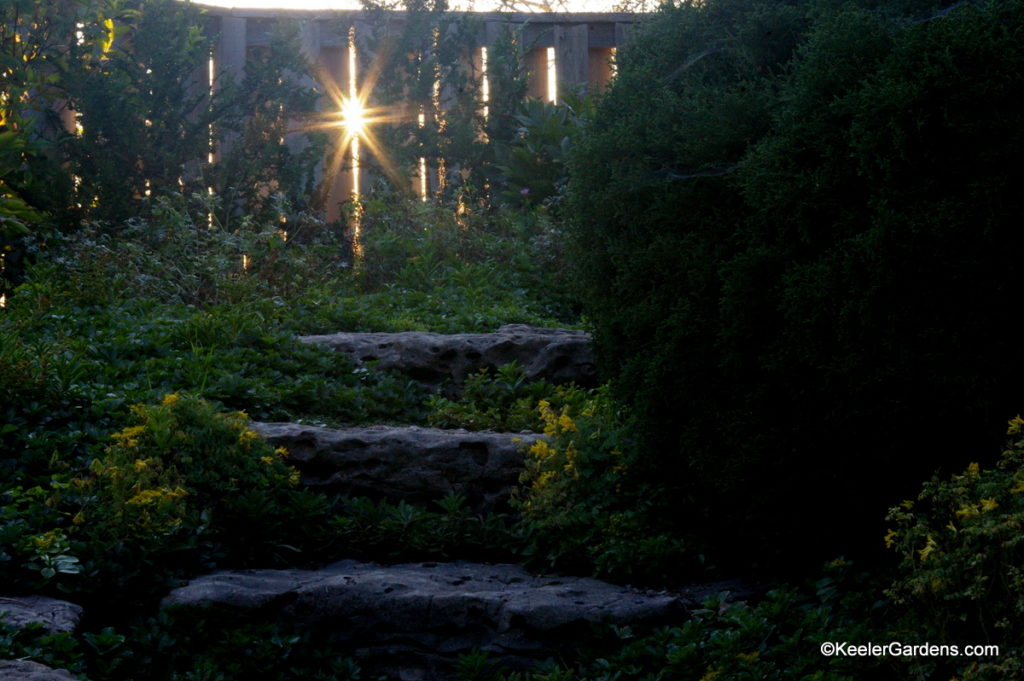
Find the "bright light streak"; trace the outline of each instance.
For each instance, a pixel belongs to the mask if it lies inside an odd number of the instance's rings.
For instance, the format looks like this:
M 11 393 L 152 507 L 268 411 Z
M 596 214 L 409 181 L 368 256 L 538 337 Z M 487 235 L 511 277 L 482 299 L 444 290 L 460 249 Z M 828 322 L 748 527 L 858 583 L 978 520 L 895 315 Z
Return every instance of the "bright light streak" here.
M 216 65 L 212 53 L 208 60 L 207 68 L 208 90 L 208 95 L 211 99 L 215 93 L 214 91 L 216 78 Z M 208 148 L 207 161 L 212 166 L 215 162 L 215 156 L 214 152 L 215 144 L 213 123 L 208 124 L 207 137 Z
M 363 104 L 358 95 L 358 53 L 356 45 L 356 39 L 355 26 L 349 28 L 347 49 L 348 53 L 349 94 L 347 100 L 343 100 L 342 107 L 344 122 L 349 126 L 346 135 L 351 139 L 350 146 L 353 186 L 352 191 L 353 199 L 358 202 L 361 187 L 360 182 L 360 150 L 359 143 L 360 137 L 364 134 L 367 123 L 364 115 Z M 359 248 L 361 224 L 356 220 L 353 229 L 353 239 L 357 249 Z
M 547 70 L 546 68 L 547 84 L 547 99 L 552 103 L 557 103 L 557 67 L 556 52 L 554 47 L 548 47 L 546 50 Z
M 483 103 L 482 115 L 485 120 L 489 117 L 490 86 L 488 72 L 488 55 L 486 47 L 480 47 L 481 69 L 481 99 Z
M 354 139 L 361 137 L 365 132 L 368 121 L 365 115 L 363 104 L 358 98 L 347 97 L 342 100 L 341 111 L 342 124 L 346 134 Z
M 420 157 L 418 165 L 419 183 L 419 193 L 421 201 L 427 201 L 428 195 L 427 161 L 425 157 Z M 426 116 L 422 109 L 418 115 L 418 123 L 420 128 L 424 127 L 426 123 Z

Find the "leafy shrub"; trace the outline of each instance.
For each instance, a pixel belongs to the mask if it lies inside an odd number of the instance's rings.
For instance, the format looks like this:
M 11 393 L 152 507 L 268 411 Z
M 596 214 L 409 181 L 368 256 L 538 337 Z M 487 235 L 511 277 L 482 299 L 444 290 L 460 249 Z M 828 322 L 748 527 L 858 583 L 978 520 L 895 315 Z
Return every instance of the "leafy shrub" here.
M 519 492 L 514 504 L 521 514 L 520 528 L 527 556 L 541 565 L 559 570 L 592 573 L 622 580 L 663 582 L 680 580 L 701 573 L 703 557 L 696 548 L 665 532 L 668 525 L 658 514 L 660 488 L 637 477 L 634 470 L 641 454 L 631 436 L 630 424 L 604 388 L 586 402 L 575 417 L 569 403 L 557 411 L 544 399 L 537 406 L 547 437 L 529 446 Z
M 19 486 L 6 488 L 0 495 L 3 505 L 0 509 L 0 571 L 8 590 L 53 589 L 69 590 L 82 580 L 78 577 L 82 569 L 76 549 L 72 548 L 68 535 L 70 524 L 60 503 L 70 483 L 68 477 L 56 477 L 47 484 L 26 488 Z
M 270 200 L 275 193 L 283 196 L 288 215 L 308 206 L 313 192 L 313 168 L 322 159 L 323 141 L 312 134 L 303 149 L 293 153 L 284 140 L 289 118 L 310 112 L 318 95 L 307 83 L 300 82 L 299 74 L 308 70 L 298 46 L 297 27 L 285 22 L 270 35 L 269 45 L 248 55 L 244 82 L 234 83 L 220 76 L 213 93 L 197 74 L 205 73 L 212 45 L 198 7 L 167 0 L 128 2 L 106 7 L 100 24 L 111 32 L 103 47 L 72 61 L 56 81 L 72 101 L 80 123 L 79 133 L 62 141 L 75 179 L 75 200 L 92 219 L 121 220 L 144 214 L 149 205 L 145 197 L 170 195 L 187 186 L 187 192 L 214 193 L 223 199 L 216 216 L 225 226 L 243 213 L 264 220 L 281 218 Z M 217 163 L 207 163 L 211 150 L 211 130 L 216 138 Z
M 953 674 L 962 679 L 1003 679 L 1018 676 L 1024 666 L 1020 644 L 1022 637 L 1021 617 L 1024 612 L 1024 539 L 1019 532 L 1024 516 L 1024 421 L 1019 416 L 1010 421 L 1009 433 L 1013 440 L 996 467 L 988 470 L 972 462 L 965 471 L 946 480 L 935 478 L 925 484 L 916 500 L 909 500 L 891 510 L 887 519 L 894 524 L 885 538 L 886 545 L 901 554 L 900 575 L 888 593 L 903 613 L 901 634 L 920 642 L 957 645 L 997 644 L 1001 653 L 995 657 L 919 660 L 913 667 L 914 678 L 935 678 L 940 674 Z
M 13 487 L 33 488 L 41 485 L 48 488 L 52 475 L 61 475 L 80 465 L 87 455 L 89 446 L 117 427 L 117 416 L 101 405 L 112 400 L 104 395 L 93 402 L 85 386 L 87 365 L 77 351 L 61 341 L 39 337 L 20 323 L 10 323 L 0 331 L 0 447 L 5 455 L 0 462 L 0 491 Z
M 33 497 L 38 503 L 17 506 L 7 526 L 40 528 L 22 546 L 28 568 L 39 570 L 45 579 L 56 573 L 79 573 L 64 555 L 81 560 L 82 570 L 74 581 L 62 580 L 68 589 L 130 601 L 166 587 L 168 580 L 215 566 L 281 560 L 303 550 L 315 553 L 323 539 L 321 529 L 329 511 L 329 502 L 319 495 L 294 488 L 299 474 L 285 463 L 286 451 L 273 448 L 247 426 L 248 418 L 240 413 L 221 413 L 200 398 L 170 394 L 158 405 L 132 407 L 136 422 L 116 433 L 101 455 L 92 461 L 88 471 L 69 481 L 38 490 L 13 494 Z M 46 517 L 34 517 L 42 507 L 50 510 Z
M 1 259 L 5 259 L 9 251 L 13 250 L 6 241 L 16 235 L 30 232 L 28 224 L 40 220 L 42 216 L 27 203 L 15 187 L 12 187 L 7 179 L 0 179 L 0 245 L 3 249 Z M 6 178 L 14 175 L 21 164 L 24 149 L 26 142 L 23 136 L 17 135 L 14 131 L 2 130 L 0 134 L 0 177 Z
M 0 85 L 0 247 L 10 246 L 6 238 L 34 230 L 50 217 L 71 211 L 72 180 L 63 167 L 60 146 L 64 136 L 60 119 L 68 114 L 61 100 L 66 96 L 59 74 L 65 73 L 80 60 L 100 51 L 107 35 L 100 4 L 85 0 L 72 0 L 61 7 L 24 0 L 14 0 L 0 5 L 0 24 L 5 28 L 0 43 L 0 62 L 4 75 Z M 77 44 L 69 50 L 67 36 L 77 35 Z M 13 263 L 8 263 L 8 276 L 17 274 Z
M 272 678 L 284 681 L 353 681 L 361 677 L 361 670 L 351 658 L 338 654 L 337 645 L 329 635 L 314 635 L 276 623 L 260 621 L 224 622 L 205 614 L 165 611 L 117 629 L 110 627 L 67 634 L 48 634 L 37 624 L 15 632 L 0 623 L 0 659 L 28 659 L 73 673 L 77 678 L 104 681 L 144 678 L 160 681 L 240 681 L 253 678 Z
M 274 448 L 248 427 L 248 416 L 241 412 L 221 413 L 205 400 L 175 393 L 167 395 L 159 405 L 132 407 L 137 423 L 114 434 L 102 457 L 91 462 L 91 476 L 80 481 L 87 494 L 81 524 L 95 524 L 113 543 L 134 542 L 159 535 L 205 534 L 222 546 L 234 559 L 249 552 L 259 556 L 271 547 L 302 536 L 294 511 L 308 505 L 312 516 L 326 512 L 317 495 L 292 488 L 298 483 L 298 472 L 286 464 L 287 450 Z
M 528 382 L 524 370 L 516 363 L 500 366 L 493 374 L 488 367 L 467 378 L 462 391 L 456 401 L 434 395 L 426 402 L 431 411 L 427 420 L 433 427 L 512 432 L 525 430 L 540 431 L 546 425 L 536 409 L 542 399 L 557 411 L 570 405 L 578 412 L 588 394 L 574 386 L 556 386 L 545 381 Z
M 249 215 L 226 224 L 214 217 L 225 209 L 222 198 L 196 194 L 170 193 L 140 202 L 146 209 L 146 217 L 134 217 L 119 223 L 85 222 L 73 234 L 52 236 L 46 243 L 45 262 L 59 264 L 69 292 L 80 302 L 109 305 L 126 298 L 147 298 L 164 302 L 201 306 L 245 302 L 274 297 L 290 297 L 344 276 L 352 260 L 346 237 L 307 213 L 290 213 L 291 220 L 282 224 L 278 216 L 266 221 Z M 282 195 L 277 195 L 276 208 L 283 215 L 288 208 Z
M 473 515 L 468 508 L 464 497 L 453 494 L 437 501 L 437 509 L 420 507 L 401 501 L 397 503 L 360 498 L 345 498 L 336 516 L 331 522 L 334 550 L 350 557 L 354 556 L 372 560 L 398 561 L 433 560 L 513 560 L 516 546 L 510 519 L 502 514 Z
M 500 212 L 490 215 L 477 206 L 461 203 L 454 207 L 404 200 L 388 192 L 368 195 L 362 225 L 364 256 L 358 268 L 358 280 L 364 292 L 375 294 L 371 305 L 412 308 L 407 314 L 428 317 L 432 327 L 451 332 L 490 331 L 504 323 L 559 324 L 576 318 L 566 278 L 560 229 L 549 218 Z
M 581 100 L 557 105 L 537 99 L 528 99 L 518 107 L 514 117 L 518 126 L 515 136 L 507 142 L 495 141 L 495 161 L 494 168 L 497 182 L 502 188 L 497 197 L 502 203 L 513 206 L 531 207 L 541 205 L 559 192 L 568 178 L 568 159 L 572 136 L 578 130 L 579 120 L 576 109 L 587 110 L 588 102 Z
M 939 17 L 929 3 L 866 4 L 825 11 L 810 3 L 752 3 L 724 0 L 664 7 L 619 55 L 617 78 L 575 148 L 570 185 L 574 256 L 597 348 L 619 397 L 634 408 L 650 459 L 649 475 L 672 481 L 683 505 L 670 511 L 683 527 L 698 527 L 737 566 L 755 562 L 790 570 L 796 556 L 868 550 L 874 543 L 862 518 L 874 516 L 983 433 L 995 433 L 996 415 L 1015 409 L 1020 368 L 1000 360 L 1013 354 L 1018 338 L 1000 318 L 1024 283 L 1013 255 L 1020 240 L 1020 166 L 1011 157 L 1024 128 L 1011 98 L 1020 94 L 1021 45 L 1011 37 L 1024 23 L 1023 6 L 1016 0 L 957 5 Z M 923 422 L 942 422 L 944 429 L 920 429 Z
M 632 641 L 626 640 L 617 654 L 593 662 L 584 678 L 609 678 L 601 673 L 617 670 L 621 679 L 644 679 L 655 673 L 665 678 L 722 679 L 827 679 L 831 681 L 851 681 L 864 678 L 887 678 L 883 663 L 875 659 L 828 657 L 821 654 L 821 643 L 828 641 L 868 641 L 876 631 L 871 620 L 873 607 L 855 590 L 849 595 L 836 587 L 833 578 L 823 578 L 812 595 L 792 587 L 773 589 L 755 604 L 727 601 L 728 593 L 706 601 L 703 608 L 695 611 L 690 621 Z

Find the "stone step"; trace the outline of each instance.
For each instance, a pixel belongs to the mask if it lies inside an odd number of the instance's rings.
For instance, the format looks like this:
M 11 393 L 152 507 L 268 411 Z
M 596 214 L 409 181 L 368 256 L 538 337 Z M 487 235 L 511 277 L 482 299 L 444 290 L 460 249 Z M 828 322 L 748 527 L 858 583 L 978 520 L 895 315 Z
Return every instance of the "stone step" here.
M 543 436 L 531 433 L 516 434 L 414 427 L 375 426 L 335 429 L 289 423 L 253 423 L 252 427 L 275 446 L 284 446 L 289 452 L 289 462 L 299 470 L 303 485 L 326 492 L 351 496 L 364 496 L 423 504 L 438 500 L 450 493 L 462 494 L 473 511 L 483 513 L 507 510 L 511 490 L 523 469 L 523 448 Z
M 334 633 L 340 654 L 350 654 L 371 671 L 404 680 L 452 678 L 451 665 L 459 655 L 479 649 L 504 663 L 521 669 L 580 644 L 596 623 L 609 622 L 621 626 L 679 621 L 698 603 L 682 594 L 640 591 L 587 578 L 535 575 L 516 565 L 491 565 L 459 562 L 406 564 L 390 566 L 347 560 L 316 570 L 245 570 L 220 572 L 200 577 L 171 592 L 163 601 L 163 607 L 210 608 L 210 615 L 237 618 L 265 617 L 309 630 L 322 629 Z
M 26 596 L 0 596 L 0 623 L 16 631 L 38 623 L 49 634 L 61 634 L 72 633 L 78 628 L 82 615 L 82 608 L 70 602 L 37 595 Z M 30 660 L 10 660 L 0 659 L 0 681 L 77 681 L 67 670 L 52 668 Z
M 529 380 L 546 380 L 553 383 L 575 383 L 581 387 L 596 387 L 597 372 L 589 334 L 582 331 L 534 327 L 523 325 L 505 325 L 493 333 L 475 334 L 443 334 L 423 332 L 376 333 L 343 333 L 303 336 L 298 339 L 305 343 L 321 345 L 344 354 L 360 365 L 375 361 L 379 369 L 396 371 L 424 384 L 439 388 L 446 383 L 449 394 L 455 394 L 468 376 L 485 368 L 494 368 L 515 362 L 522 366 Z
M 51 634 L 69 633 L 76 630 L 82 616 L 82 608 L 75 604 L 65 601 L 37 595 L 26 596 L 0 596 L 0 622 L 14 629 L 22 629 L 31 624 L 41 624 L 44 630 Z
M 0 660 L 0 678 L 4 681 L 78 681 L 66 670 L 52 668 L 39 663 L 28 660 Z

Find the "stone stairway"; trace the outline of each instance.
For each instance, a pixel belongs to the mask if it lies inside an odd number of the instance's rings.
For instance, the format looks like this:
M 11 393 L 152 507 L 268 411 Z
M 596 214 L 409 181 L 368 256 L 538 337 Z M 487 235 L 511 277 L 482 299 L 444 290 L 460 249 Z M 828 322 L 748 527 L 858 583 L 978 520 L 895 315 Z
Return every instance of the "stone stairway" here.
M 299 470 L 303 485 L 326 493 L 387 499 L 425 505 L 454 493 L 464 496 L 470 509 L 478 514 L 507 510 L 511 488 L 516 484 L 523 469 L 522 447 L 542 437 L 534 433 L 515 434 L 415 427 L 374 426 L 342 429 L 333 429 L 289 423 L 254 423 L 253 428 L 276 446 L 283 446 L 289 453 L 288 462 Z
M 590 579 L 532 575 L 517 565 L 491 565 L 460 562 L 383 565 L 346 560 L 314 571 L 280 570 L 229 571 L 201 577 L 167 595 L 163 607 L 209 608 L 229 622 L 267 615 L 305 630 L 325 628 L 334 633 L 340 649 L 354 652 L 361 666 L 390 678 L 411 681 L 450 678 L 457 655 L 483 649 L 507 666 L 526 669 L 560 651 L 568 651 L 599 622 L 612 622 L 621 626 L 666 622 L 685 613 L 695 603 L 678 594 L 643 592 Z
M 361 366 L 372 362 L 377 369 L 396 371 L 424 384 L 437 388 L 445 387 L 449 393 L 456 392 L 468 376 L 485 368 L 494 368 L 515 362 L 522 366 L 529 381 L 546 380 L 553 383 L 575 383 L 582 387 L 596 387 L 597 371 L 589 335 L 582 331 L 533 327 L 513 324 L 501 327 L 493 333 L 475 334 L 442 334 L 422 332 L 380 333 L 341 333 L 299 337 L 302 342 L 323 346 L 342 353 Z
M 346 560 L 315 570 L 235 570 L 201 576 L 168 594 L 162 607 L 202 608 L 225 618 L 267 617 L 307 628 L 329 627 L 344 649 L 369 669 L 402 681 L 426 681 L 452 678 L 452 666 L 458 655 L 477 649 L 491 653 L 505 664 L 524 669 L 558 651 L 572 649 L 573 641 L 602 621 L 622 626 L 674 620 L 725 585 L 709 585 L 686 592 L 647 592 L 584 578 L 532 575 L 519 566 L 459 562 L 383 565 Z M 508 510 L 509 495 L 523 468 L 523 445 L 543 435 L 383 426 L 333 429 L 289 423 L 257 423 L 252 426 L 274 445 L 285 447 L 305 486 L 326 492 L 424 504 L 453 492 L 462 495 L 477 514 Z M 303 337 L 304 342 L 324 345 L 372 368 L 404 372 L 415 380 L 453 394 L 469 374 L 517 361 L 531 379 L 594 385 L 596 374 L 588 336 L 581 332 L 510 325 L 492 334 L 350 333 Z M 22 677 L 12 667 L 2 678 L 66 681 L 67 676 L 45 676 L 41 670 L 24 668 Z

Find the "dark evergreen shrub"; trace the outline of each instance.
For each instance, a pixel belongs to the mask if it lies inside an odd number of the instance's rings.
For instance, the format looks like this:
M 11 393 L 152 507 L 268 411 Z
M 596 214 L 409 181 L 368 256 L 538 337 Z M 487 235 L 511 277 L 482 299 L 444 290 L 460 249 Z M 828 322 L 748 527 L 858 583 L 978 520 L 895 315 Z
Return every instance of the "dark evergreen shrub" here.
M 635 406 L 650 450 L 650 474 L 676 487 L 680 525 L 701 530 L 737 561 L 782 565 L 797 555 L 846 551 L 879 530 L 863 519 L 877 517 L 964 446 L 990 442 L 995 456 L 1002 415 L 1018 409 L 1020 370 L 1012 360 L 1017 333 L 1008 316 L 1024 281 L 1016 258 L 1021 236 L 1020 164 L 1013 161 L 1021 146 L 1022 44 L 1024 3 L 1008 0 L 936 9 L 923 2 L 884 6 L 722 1 L 662 9 L 621 53 L 618 78 L 576 149 L 570 186 L 578 276 L 604 364 L 621 397 Z

